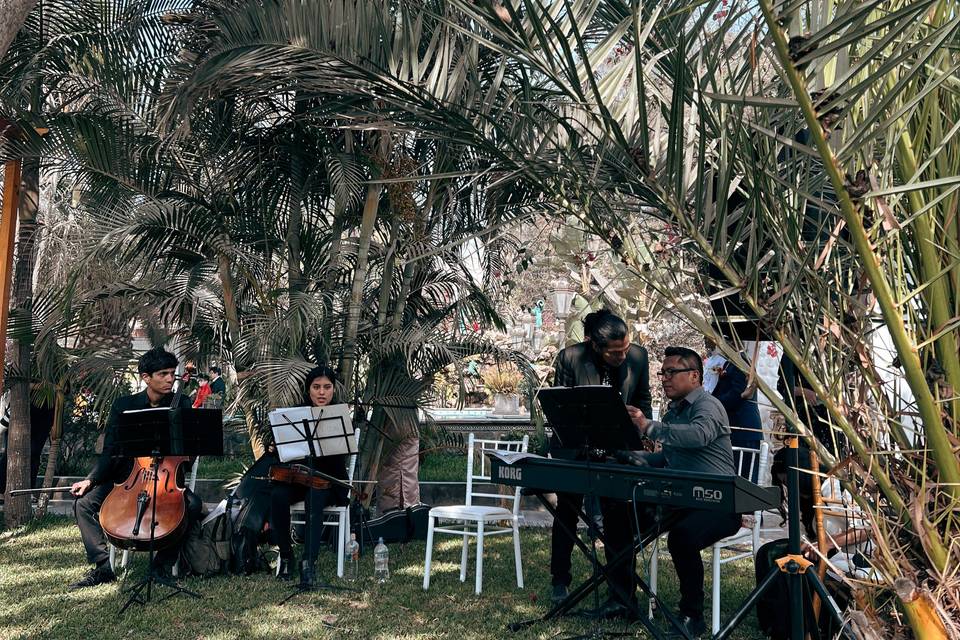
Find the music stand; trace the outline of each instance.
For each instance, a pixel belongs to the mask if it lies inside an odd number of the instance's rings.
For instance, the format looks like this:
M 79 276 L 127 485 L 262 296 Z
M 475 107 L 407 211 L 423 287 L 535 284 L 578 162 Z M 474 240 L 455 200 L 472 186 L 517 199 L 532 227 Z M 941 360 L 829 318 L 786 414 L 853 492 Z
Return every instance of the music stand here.
M 148 572 L 146 577 L 127 591 L 131 595 L 119 611 L 120 615 L 134 603 L 144 605 L 150 601 L 154 583 L 174 590 L 162 599 L 181 593 L 200 599 L 200 594 L 186 589 L 160 575 L 154 565 L 155 554 L 156 502 L 159 458 L 166 456 L 203 456 L 223 454 L 222 414 L 219 409 L 202 409 L 159 407 L 147 409 L 126 411 L 119 415 L 116 431 L 117 458 L 152 457 L 153 495 L 155 499 L 150 500 L 151 506 Z M 142 515 L 134 528 L 139 528 Z
M 283 462 L 306 460 L 312 470 L 318 457 L 356 454 L 358 451 L 348 405 L 339 404 L 319 407 L 294 407 L 277 409 L 270 412 L 269 418 L 279 458 Z M 351 590 L 355 589 L 322 583 L 304 581 L 304 566 L 315 580 L 313 558 L 301 561 L 301 582 L 294 587 L 294 591 L 279 603 L 283 604 L 300 593 L 324 589 Z M 312 517 L 310 487 L 304 501 L 306 542 L 310 543 L 313 524 Z M 334 484 L 352 489 L 349 483 L 319 472 L 313 472 Z
M 620 393 L 610 385 L 571 387 L 554 387 L 541 390 L 538 395 L 543 412 L 550 424 L 556 437 L 562 448 L 578 450 L 584 455 L 589 471 L 595 448 L 610 452 L 618 450 L 638 450 L 642 448 L 641 438 L 630 418 Z M 597 556 L 596 538 L 601 536 L 591 518 L 583 518 L 591 534 L 591 552 L 588 556 L 593 566 L 593 581 L 599 581 L 602 570 Z M 605 631 L 599 627 L 598 614 L 590 633 L 567 639 L 574 640 L 632 635 L 631 633 Z M 600 614 L 599 590 L 594 588 L 594 609 Z M 625 606 L 630 608 L 630 594 L 620 594 L 616 585 L 611 585 L 620 597 L 627 595 Z M 596 498 L 590 483 L 584 495 L 589 499 Z M 635 611 L 639 619 L 650 629 L 649 624 L 639 612 Z M 576 530 L 567 534 L 577 539 Z M 571 600 L 572 594 L 563 602 Z

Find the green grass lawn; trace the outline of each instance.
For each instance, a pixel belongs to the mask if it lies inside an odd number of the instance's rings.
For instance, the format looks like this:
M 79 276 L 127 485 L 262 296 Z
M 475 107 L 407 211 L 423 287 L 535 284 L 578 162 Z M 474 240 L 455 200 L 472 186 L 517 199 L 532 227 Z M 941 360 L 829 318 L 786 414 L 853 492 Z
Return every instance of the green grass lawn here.
M 589 630 L 590 623 L 579 617 L 538 625 L 512 635 L 504 629 L 508 623 L 542 615 L 547 609 L 549 586 L 549 530 L 523 530 L 523 561 L 526 589 L 515 589 L 510 537 L 500 536 L 486 540 L 484 594 L 474 596 L 472 565 L 466 583 L 459 582 L 460 541 L 450 536 L 438 536 L 430 591 L 422 591 L 424 542 L 390 546 L 392 579 L 384 586 L 372 583 L 372 553 L 362 558 L 359 592 L 323 592 L 300 595 L 283 607 L 276 604 L 290 591 L 266 572 L 249 577 L 186 578 L 184 585 L 203 594 L 201 601 L 180 596 L 131 608 L 122 618 L 116 614 L 125 599 L 120 590 L 142 577 L 146 554 L 136 554 L 124 583 L 71 592 L 65 588 L 87 570 L 77 529 L 71 520 L 49 517 L 24 529 L 0 534 L 0 638 L 110 639 L 155 638 L 221 640 L 247 638 L 275 639 L 301 637 L 332 639 L 448 638 L 459 640 L 474 638 L 557 638 Z M 753 567 L 748 561 L 725 565 L 723 610 L 728 616 L 753 585 Z M 661 561 L 661 591 L 670 607 L 676 603 L 676 587 L 669 561 Z M 319 575 L 335 576 L 335 559 L 330 551 L 321 552 Z M 746 639 L 761 638 L 752 615 L 733 638 Z M 575 553 L 574 576 L 587 576 L 587 561 Z M 629 627 L 622 623 L 605 625 L 609 630 L 630 630 L 646 638 L 639 624 Z

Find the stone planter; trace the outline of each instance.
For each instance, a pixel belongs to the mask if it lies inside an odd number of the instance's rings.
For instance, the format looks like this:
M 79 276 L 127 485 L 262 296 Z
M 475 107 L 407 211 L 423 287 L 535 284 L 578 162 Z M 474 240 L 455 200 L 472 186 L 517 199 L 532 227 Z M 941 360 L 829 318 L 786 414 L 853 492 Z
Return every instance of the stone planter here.
M 508 394 L 494 393 L 494 408 L 492 412 L 493 415 L 515 415 L 519 414 L 520 399 L 518 394 Z

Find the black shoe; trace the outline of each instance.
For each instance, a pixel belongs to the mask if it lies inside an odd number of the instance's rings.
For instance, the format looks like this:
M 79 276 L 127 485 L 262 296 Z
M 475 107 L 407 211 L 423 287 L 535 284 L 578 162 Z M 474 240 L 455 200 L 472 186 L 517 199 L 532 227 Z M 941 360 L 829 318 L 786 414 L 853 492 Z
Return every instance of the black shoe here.
M 289 555 L 281 555 L 278 561 L 279 565 L 278 567 L 277 580 L 288 581 L 292 580 L 292 568 L 293 558 Z
M 686 637 L 696 639 L 706 632 L 707 628 L 703 617 L 692 617 L 684 615 L 678 618 L 678 625 L 686 632 L 687 636 L 674 629 L 670 633 L 669 638 L 674 639 L 686 639 Z
M 554 605 L 558 604 L 568 597 L 568 587 L 563 584 L 557 584 L 552 586 L 551 601 Z
M 94 568 L 89 571 L 85 577 L 69 586 L 71 590 L 93 587 L 117 581 L 117 577 L 107 564 L 107 566 Z
M 617 619 L 635 620 L 637 616 L 636 611 L 636 601 L 634 601 L 632 608 L 617 600 L 609 597 L 600 607 L 596 612 L 596 617 L 606 620 Z

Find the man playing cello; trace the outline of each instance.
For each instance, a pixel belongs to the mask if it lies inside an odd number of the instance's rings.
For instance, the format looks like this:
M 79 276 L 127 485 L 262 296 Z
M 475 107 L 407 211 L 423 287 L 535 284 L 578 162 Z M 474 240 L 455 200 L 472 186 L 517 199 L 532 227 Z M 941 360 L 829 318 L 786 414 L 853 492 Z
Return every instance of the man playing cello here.
M 121 483 L 130 475 L 134 459 L 117 457 L 116 434 L 119 417 L 124 411 L 170 406 L 175 396 L 172 392 L 178 360 L 176 356 L 158 347 L 148 351 L 138 360 L 138 371 L 146 388 L 141 392 L 118 398 L 112 405 L 106 427 L 102 451 L 87 477 L 71 486 L 71 494 L 78 498 L 75 503 L 75 515 L 88 560 L 94 567 L 79 581 L 70 585 L 71 589 L 90 587 L 115 581 L 116 576 L 110 566 L 107 540 L 99 521 L 99 513 L 102 505 L 116 483 Z M 202 503 L 196 495 L 188 490 L 185 494 L 187 511 L 192 519 L 197 519 L 202 509 Z M 155 562 L 161 568 L 171 567 L 176 558 L 177 549 L 166 549 L 157 554 Z M 178 406 L 186 408 L 191 406 L 190 398 L 184 395 L 179 398 Z

